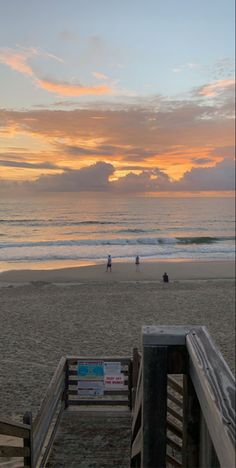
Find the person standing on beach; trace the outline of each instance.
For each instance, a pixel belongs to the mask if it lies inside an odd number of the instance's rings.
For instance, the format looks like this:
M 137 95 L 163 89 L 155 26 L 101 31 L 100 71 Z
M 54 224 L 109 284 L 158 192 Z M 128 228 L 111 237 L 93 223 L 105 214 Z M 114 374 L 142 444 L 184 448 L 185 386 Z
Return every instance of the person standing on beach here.
M 139 267 L 140 269 L 140 258 L 138 254 L 135 259 L 136 271 L 137 272 L 141 271 L 140 270 Z
M 107 266 L 106 271 L 107 272 L 109 268 L 110 272 L 112 271 L 112 259 L 110 253 L 108 256 L 107 262 Z

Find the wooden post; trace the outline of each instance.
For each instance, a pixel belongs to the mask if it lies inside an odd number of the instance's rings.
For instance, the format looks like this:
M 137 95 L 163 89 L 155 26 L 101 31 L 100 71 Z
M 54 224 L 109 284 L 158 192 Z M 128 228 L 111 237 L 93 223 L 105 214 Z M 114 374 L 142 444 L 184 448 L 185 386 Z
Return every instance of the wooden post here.
M 186 373 L 186 368 L 187 358 L 185 343 L 189 327 L 181 326 L 146 326 L 142 328 L 143 348 L 143 410 L 142 414 L 143 432 L 143 452 L 142 467 L 149 468 L 153 467 L 166 468 L 166 452 L 167 438 L 166 434 L 167 426 L 167 375 L 170 374 Z
M 68 405 L 68 398 L 69 380 L 69 363 L 68 358 L 66 358 L 65 369 L 65 383 L 63 395 L 64 403 L 64 408 L 67 409 Z
M 136 395 L 136 390 L 137 386 L 139 369 L 140 361 L 140 356 L 138 350 L 138 348 L 134 348 L 133 351 L 133 357 L 132 376 L 132 407 L 134 407 Z
M 30 450 L 30 454 L 28 457 L 24 457 L 24 467 L 30 467 L 30 468 L 34 467 L 33 462 L 33 448 L 32 429 L 32 413 L 30 412 L 26 412 L 23 417 L 23 423 L 26 424 L 30 425 L 30 435 L 28 438 L 24 438 L 23 440 L 24 444 L 24 447 L 28 447 Z
M 200 431 L 201 411 L 198 399 L 190 377 L 188 374 L 183 377 L 184 390 L 183 397 L 183 437 L 182 458 L 182 462 L 184 467 L 189 468 L 199 468 L 199 458 L 200 436 Z
M 146 468 L 156 467 L 161 468 L 166 468 L 166 433 L 167 397 L 167 347 L 163 346 L 149 347 L 144 346 L 143 351 L 143 410 L 142 414 L 143 426 L 143 443 L 142 466 Z
M 128 399 L 128 404 L 131 411 L 132 409 L 133 404 L 132 399 L 132 390 L 133 372 L 133 363 L 131 359 L 128 365 Z

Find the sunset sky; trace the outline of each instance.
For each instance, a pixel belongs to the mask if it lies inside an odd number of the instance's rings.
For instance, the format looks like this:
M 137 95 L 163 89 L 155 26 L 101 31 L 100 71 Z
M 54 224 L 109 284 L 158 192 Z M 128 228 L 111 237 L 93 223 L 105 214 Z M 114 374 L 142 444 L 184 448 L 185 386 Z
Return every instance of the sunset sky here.
M 111 190 L 115 192 L 160 192 L 233 191 L 234 184 L 234 0 L 200 0 L 196 2 L 184 0 L 7 0 L 0 1 L 0 191 L 62 191 Z

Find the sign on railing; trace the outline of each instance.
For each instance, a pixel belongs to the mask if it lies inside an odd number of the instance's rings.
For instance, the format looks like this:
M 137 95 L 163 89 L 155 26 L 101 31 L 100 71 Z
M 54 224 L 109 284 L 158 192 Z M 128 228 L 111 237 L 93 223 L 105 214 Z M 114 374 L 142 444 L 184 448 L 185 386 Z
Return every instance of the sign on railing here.
M 122 371 L 121 361 L 82 360 L 78 360 L 77 368 L 78 382 L 78 396 L 81 397 L 93 398 L 100 397 L 104 396 L 105 391 L 113 391 L 120 390 L 124 389 L 125 383 L 124 373 Z

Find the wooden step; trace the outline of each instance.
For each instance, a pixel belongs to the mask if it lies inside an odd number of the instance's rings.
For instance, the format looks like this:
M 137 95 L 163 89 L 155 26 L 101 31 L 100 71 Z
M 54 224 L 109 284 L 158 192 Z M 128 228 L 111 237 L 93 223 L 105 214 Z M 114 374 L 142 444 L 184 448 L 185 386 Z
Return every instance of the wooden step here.
M 49 459 L 46 466 L 48 468 L 72 467 L 85 468 L 109 468 L 113 467 L 122 468 L 128 468 L 130 464 L 131 419 L 131 414 L 128 412 L 93 412 L 64 412 Z

